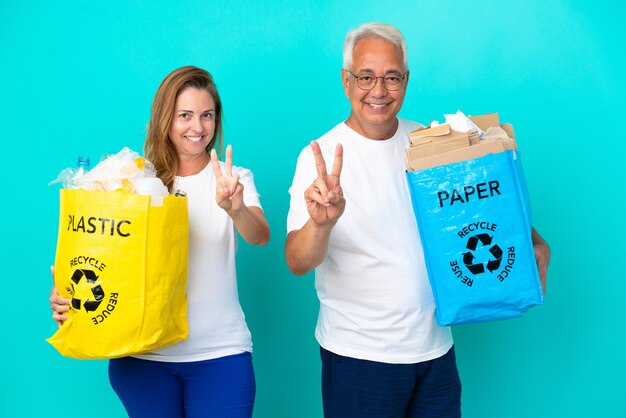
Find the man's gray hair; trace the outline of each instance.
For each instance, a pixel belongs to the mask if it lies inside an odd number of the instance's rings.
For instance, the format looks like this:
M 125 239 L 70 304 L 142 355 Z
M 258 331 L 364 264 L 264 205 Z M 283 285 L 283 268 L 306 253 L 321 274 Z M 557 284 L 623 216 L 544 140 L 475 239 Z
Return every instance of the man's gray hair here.
M 399 30 L 394 26 L 384 23 L 370 22 L 362 25 L 348 33 L 345 40 L 343 51 L 343 68 L 349 70 L 352 64 L 353 58 L 353 51 L 358 41 L 365 38 L 376 38 L 385 40 L 397 46 L 401 51 L 403 56 L 404 70 L 408 70 L 407 50 L 405 38 Z

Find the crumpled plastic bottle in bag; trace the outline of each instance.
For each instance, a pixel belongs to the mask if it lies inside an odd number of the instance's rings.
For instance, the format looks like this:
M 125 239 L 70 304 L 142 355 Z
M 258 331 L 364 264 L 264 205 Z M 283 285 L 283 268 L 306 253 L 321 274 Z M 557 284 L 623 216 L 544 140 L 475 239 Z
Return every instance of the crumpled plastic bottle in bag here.
M 146 179 L 153 179 L 146 182 L 154 184 L 162 181 L 156 177 L 156 170 L 153 164 L 125 146 L 119 153 L 106 156 L 92 169 L 79 176 L 74 168 L 69 168 L 62 171 L 50 184 L 61 182 L 64 188 L 105 191 L 122 191 L 130 193 L 139 193 L 138 187 L 143 188 Z
M 48 183 L 49 186 L 58 183 L 62 183 L 63 187 L 67 189 L 76 189 L 76 183 L 79 178 L 83 176 L 89 171 L 90 167 L 90 161 L 89 157 L 83 156 L 78 156 L 77 163 L 76 167 L 69 167 L 61 171 L 57 177 L 57 178 Z

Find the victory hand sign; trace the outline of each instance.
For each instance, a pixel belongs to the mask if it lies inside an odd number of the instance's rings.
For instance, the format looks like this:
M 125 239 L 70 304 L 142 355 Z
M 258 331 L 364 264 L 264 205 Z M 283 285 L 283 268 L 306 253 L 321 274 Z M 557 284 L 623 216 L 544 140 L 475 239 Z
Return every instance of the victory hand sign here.
M 269 239 L 269 226 L 263 212 L 260 207 L 254 206 L 245 206 L 243 198 L 244 186 L 240 182 L 239 174 L 232 174 L 232 148 L 229 144 L 226 149 L 226 159 L 223 173 L 215 149 L 211 150 L 211 162 L 214 172 L 216 180 L 216 201 L 219 207 L 223 209 L 231 218 L 237 230 L 247 243 L 257 245 L 265 245 Z
M 326 165 L 319 144 L 312 140 L 311 145 L 315 161 L 317 176 L 311 185 L 304 191 L 304 196 L 308 213 L 310 218 L 301 229 L 292 231 L 288 235 L 285 247 L 286 261 L 291 271 L 297 275 L 303 275 L 320 265 L 326 256 L 328 249 L 330 232 L 344 211 L 346 204 L 340 182 L 340 176 L 343 164 L 343 149 L 341 144 L 336 144 L 334 160 L 331 173 L 327 173 Z
M 304 193 L 308 211 L 312 221 L 319 226 L 331 226 L 335 224 L 344 211 L 345 207 L 345 201 L 340 183 L 340 177 L 343 161 L 343 149 L 341 144 L 336 145 L 334 160 L 331 173 L 327 174 L 326 164 L 322 155 L 320 147 L 316 141 L 311 141 L 311 147 L 314 155 L 317 172 L 317 177 L 311 186 Z
M 229 144 L 226 149 L 225 171 L 223 174 L 221 168 L 215 149 L 211 150 L 211 162 L 215 175 L 217 185 L 216 194 L 216 201 L 220 208 L 224 209 L 227 213 L 237 212 L 243 208 L 243 193 L 244 187 L 239 181 L 239 174 L 232 175 L 232 148 Z

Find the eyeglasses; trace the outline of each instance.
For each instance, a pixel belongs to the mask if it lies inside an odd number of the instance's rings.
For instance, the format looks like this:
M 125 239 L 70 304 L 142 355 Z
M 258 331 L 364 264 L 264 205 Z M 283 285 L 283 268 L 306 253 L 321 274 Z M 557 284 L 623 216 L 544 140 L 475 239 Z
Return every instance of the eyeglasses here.
M 346 69 L 344 70 L 355 78 L 356 77 L 357 85 L 360 89 L 368 91 L 374 88 L 378 79 L 381 79 L 383 87 L 390 91 L 396 91 L 401 87 L 407 75 L 408 71 L 403 74 L 392 72 L 382 76 L 375 76 L 372 74 L 367 73 L 356 75 Z

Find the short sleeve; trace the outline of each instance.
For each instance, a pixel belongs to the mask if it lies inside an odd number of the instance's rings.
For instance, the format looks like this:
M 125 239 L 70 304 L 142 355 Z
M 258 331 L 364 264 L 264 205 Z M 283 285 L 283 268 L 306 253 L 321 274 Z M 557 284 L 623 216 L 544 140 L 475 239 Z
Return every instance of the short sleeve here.
M 244 186 L 243 199 L 245 205 L 249 207 L 252 206 L 258 207 L 262 209 L 260 202 L 260 197 L 255 185 L 254 180 L 254 176 L 252 172 L 248 169 L 240 167 L 233 166 L 233 173 L 239 174 L 241 184 Z
M 301 229 L 305 225 L 309 218 L 309 214 L 306 205 L 304 194 L 305 190 L 312 184 L 316 176 L 316 170 L 312 151 L 309 146 L 303 149 L 298 158 L 292 184 L 289 189 L 290 197 L 290 206 L 287 218 L 287 232 Z

